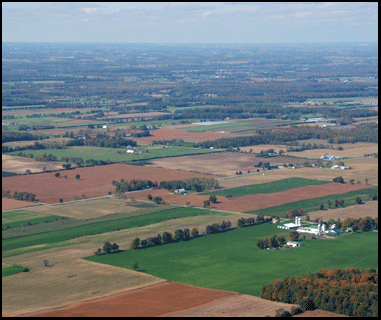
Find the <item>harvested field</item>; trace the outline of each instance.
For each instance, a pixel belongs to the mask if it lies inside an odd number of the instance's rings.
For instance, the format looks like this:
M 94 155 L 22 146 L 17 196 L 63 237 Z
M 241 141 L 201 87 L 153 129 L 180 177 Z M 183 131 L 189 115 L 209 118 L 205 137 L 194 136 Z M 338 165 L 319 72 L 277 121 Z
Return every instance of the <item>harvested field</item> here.
M 250 195 L 229 199 L 223 196 L 217 196 L 218 203 L 211 204 L 210 208 L 232 212 L 244 212 L 262 209 L 302 200 L 334 194 L 339 194 L 347 192 L 366 188 L 371 186 L 361 185 L 345 185 L 333 182 L 324 185 L 314 186 L 308 186 L 296 188 L 285 191 L 268 194 L 260 194 Z M 190 194 L 185 196 L 171 193 L 164 189 L 156 189 L 158 190 L 143 191 L 135 193 L 134 198 L 138 200 L 146 200 L 149 193 L 153 197 L 160 196 L 167 203 L 185 204 L 190 201 L 190 205 L 202 207 L 205 200 L 209 199 L 209 196 L 205 195 Z
M 30 211 L 51 215 L 62 216 L 71 218 L 76 219 L 91 219 L 115 213 L 133 213 L 140 210 L 138 207 L 129 206 L 133 201 L 123 199 L 109 198 L 104 198 L 102 199 L 92 199 L 84 201 L 78 201 L 70 203 L 51 205 L 39 206 L 38 208 L 34 208 Z
M 151 144 L 154 140 L 158 141 L 159 140 L 166 140 L 181 139 L 187 142 L 201 142 L 211 140 L 217 140 L 223 138 L 231 138 L 245 135 L 240 135 L 228 133 L 212 132 L 188 132 L 184 130 L 176 129 L 161 128 L 159 129 L 150 131 L 152 135 L 148 137 L 136 138 L 130 138 L 135 141 L 139 144 Z
M 34 108 L 30 109 L 22 109 L 6 110 L 2 110 L 2 115 L 14 115 L 19 114 L 38 113 L 52 113 L 71 112 L 80 110 L 83 111 L 87 111 L 95 109 L 93 108 L 79 108 L 81 109 L 75 108 L 57 108 L 53 109 L 43 108 L 37 109 Z
M 57 123 L 57 125 L 67 125 L 76 124 L 80 123 L 93 122 L 92 120 L 80 119 L 75 119 L 77 120 L 73 120 L 65 121 Z
M 345 182 L 349 182 L 350 179 L 355 179 L 356 183 L 359 181 L 364 184 L 367 178 L 370 185 L 378 186 L 378 158 L 368 158 L 366 159 L 355 159 L 346 161 L 346 165 L 351 166 L 352 170 L 335 170 L 327 168 L 322 169 L 320 168 L 304 168 L 292 169 L 288 168 L 276 170 L 265 171 L 263 176 L 263 172 L 257 173 L 241 176 L 235 176 L 219 179 L 220 186 L 227 188 L 233 188 L 246 185 L 265 183 L 293 177 L 297 177 L 320 180 L 331 181 L 334 177 L 341 176 L 344 178 Z
M 210 303 L 188 310 L 162 315 L 168 317 L 263 317 L 267 316 L 275 317 L 276 311 L 281 308 L 290 311 L 292 306 L 298 307 L 297 305 L 278 302 L 267 300 L 257 297 L 244 294 L 243 295 L 235 296 L 226 299 Z
M 232 296 L 238 295 L 237 293 L 207 289 L 186 285 L 174 282 L 165 282 L 148 287 L 99 299 L 71 305 L 55 310 L 51 310 L 32 314 L 31 316 L 38 316 L 47 317 L 58 316 L 62 317 L 67 316 L 108 317 L 110 316 L 115 317 L 119 316 L 128 317 L 149 317 L 162 315 L 170 312 L 174 312 L 202 305 L 217 300 L 225 299 Z
M 60 171 L 61 177 L 56 179 L 54 172 L 45 173 L 30 175 L 9 177 L 2 179 L 2 188 L 5 190 L 11 190 L 11 195 L 15 191 L 25 191 L 34 193 L 39 201 L 50 203 L 58 203 L 60 198 L 65 202 L 78 198 L 99 196 L 108 194 L 108 192 L 112 192 L 116 189 L 112 184 L 113 180 L 120 181 L 122 178 L 127 181 L 134 179 L 157 181 L 180 180 L 194 177 L 203 178 L 201 177 L 213 178 L 214 176 L 169 169 L 155 168 L 137 166 L 121 164 L 114 164 L 105 166 L 89 167 L 84 167 Z M 79 180 L 74 177 L 78 174 L 81 176 Z M 62 177 L 67 174 L 67 179 Z
M 191 171 L 203 173 L 209 173 L 224 176 L 229 176 L 236 175 L 237 170 L 246 173 L 249 171 L 253 172 L 259 169 L 253 166 L 259 163 L 267 161 L 274 165 L 283 163 L 302 164 L 307 160 L 288 157 L 277 157 L 265 158 L 257 157 L 253 154 L 247 153 L 223 153 L 221 154 L 209 154 L 186 156 L 171 158 L 156 159 L 151 161 L 154 167 L 159 167 L 177 169 L 186 169 L 187 171 Z
M 47 308 L 63 306 L 80 301 L 97 298 L 123 291 L 136 289 L 137 288 L 165 281 L 156 277 L 133 271 L 82 260 L 75 260 L 53 266 L 32 270 L 27 273 L 21 273 L 7 277 L 2 279 L 2 316 L 14 316 Z
M 69 138 L 52 138 L 48 139 L 35 140 L 21 141 L 16 141 L 6 142 L 1 145 L 5 146 L 14 147 L 19 146 L 24 147 L 22 146 L 27 146 L 32 145 L 36 142 L 37 142 L 48 145 L 56 142 L 60 143 L 70 141 L 68 140 L 72 140 Z
M 355 144 L 348 146 L 343 145 L 343 150 L 316 149 L 312 150 L 306 150 L 299 152 L 288 152 L 287 154 L 291 156 L 301 157 L 305 157 L 311 159 L 317 159 L 324 155 L 329 155 L 352 158 L 361 157 L 368 154 L 378 153 L 378 143 L 363 143 L 357 145 Z M 335 161 L 331 162 L 334 163 Z M 345 163 L 345 158 L 344 161 Z
M 62 164 L 65 162 L 39 162 L 29 158 L 14 156 L 2 154 L 2 170 L 4 171 L 13 172 L 17 173 L 22 174 L 28 169 L 30 169 L 32 173 L 39 172 L 43 172 L 43 169 L 45 166 L 47 171 L 56 170 L 62 169 Z M 21 191 L 20 189 L 16 191 Z
M 339 314 L 322 310 L 317 310 L 319 309 L 312 311 L 307 311 L 303 313 L 298 315 L 294 315 L 293 317 L 349 317 L 349 316 L 341 314 Z
M 113 118 L 123 118 L 121 119 L 130 118 L 141 118 L 154 117 L 165 114 L 169 114 L 165 112 L 156 112 L 138 113 L 120 114 L 117 112 L 107 112 L 107 115 L 104 117 L 99 117 L 98 120 L 108 119 Z
M 286 145 L 253 145 L 255 146 L 250 146 L 240 147 L 240 150 L 244 152 L 249 152 L 251 149 L 253 153 L 259 153 L 263 150 L 274 149 L 274 151 L 279 152 L 280 150 L 287 151 L 285 150 L 289 147 Z
M 358 218 L 362 217 L 363 218 L 367 216 L 374 218 L 378 218 L 378 201 L 368 201 L 368 199 L 363 199 L 365 203 L 360 205 L 356 205 L 340 208 L 333 209 L 329 209 L 311 212 L 308 213 L 311 221 L 317 218 L 323 217 L 325 221 L 331 218 L 335 220 L 339 218 L 342 221 L 347 218 Z
M 15 200 L 15 199 L 2 198 L 2 211 L 11 210 L 15 209 L 20 208 L 26 207 L 39 205 L 40 204 L 26 201 Z

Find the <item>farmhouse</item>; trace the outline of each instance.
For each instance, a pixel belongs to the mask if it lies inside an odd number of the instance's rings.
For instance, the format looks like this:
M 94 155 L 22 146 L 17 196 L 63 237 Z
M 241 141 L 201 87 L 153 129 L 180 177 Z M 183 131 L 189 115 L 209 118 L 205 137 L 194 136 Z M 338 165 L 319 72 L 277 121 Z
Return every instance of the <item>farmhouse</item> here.
M 330 169 L 336 169 L 347 170 L 352 168 L 348 166 L 343 166 L 335 165 L 330 167 L 332 168 Z
M 292 241 L 288 241 L 287 244 L 288 246 L 297 247 L 301 247 L 305 245 L 302 243 Z
M 128 153 L 132 153 L 130 154 L 136 153 L 136 150 L 131 149 L 127 149 L 126 153 L 127 152 Z
M 175 192 L 176 193 L 180 194 L 185 195 L 187 194 L 185 189 L 181 188 L 183 189 L 176 189 Z

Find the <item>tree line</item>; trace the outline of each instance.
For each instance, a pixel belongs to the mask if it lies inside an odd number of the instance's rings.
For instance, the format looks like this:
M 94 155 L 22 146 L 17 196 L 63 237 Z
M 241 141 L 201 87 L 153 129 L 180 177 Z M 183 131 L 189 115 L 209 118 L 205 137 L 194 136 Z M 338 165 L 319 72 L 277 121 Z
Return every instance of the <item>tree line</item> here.
M 36 200 L 36 194 L 25 192 L 27 191 L 21 192 L 14 191 L 13 195 L 11 195 L 11 191 L 9 190 L 2 190 L 2 197 L 19 200 L 33 202 L 37 201 Z
M 219 181 L 213 178 L 206 178 L 204 177 L 200 178 L 194 177 L 183 181 L 184 180 L 179 180 L 161 181 L 159 184 L 160 187 L 164 189 L 171 190 L 179 189 L 183 188 L 187 190 L 194 190 L 197 192 L 202 192 L 206 190 L 214 189 L 218 189 L 219 187 Z
M 287 303 L 295 303 L 305 308 L 308 304 L 308 310 L 319 309 L 355 317 L 378 317 L 378 274 L 376 270 L 372 269 L 360 271 L 359 269 L 353 267 L 349 267 L 343 270 L 339 269 L 328 270 L 324 269 L 320 269 L 315 273 L 311 273 L 306 277 L 301 277 L 297 278 L 289 277 L 277 279 L 272 285 L 266 285 L 261 288 L 261 298 L 269 300 Z

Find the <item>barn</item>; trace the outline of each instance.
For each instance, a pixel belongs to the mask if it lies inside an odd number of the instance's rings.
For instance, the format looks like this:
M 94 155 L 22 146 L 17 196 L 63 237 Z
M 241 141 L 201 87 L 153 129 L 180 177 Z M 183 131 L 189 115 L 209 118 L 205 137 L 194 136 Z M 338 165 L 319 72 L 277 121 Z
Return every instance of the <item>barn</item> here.
M 301 247 L 305 245 L 302 243 L 292 241 L 288 241 L 287 244 L 288 246 L 297 247 Z

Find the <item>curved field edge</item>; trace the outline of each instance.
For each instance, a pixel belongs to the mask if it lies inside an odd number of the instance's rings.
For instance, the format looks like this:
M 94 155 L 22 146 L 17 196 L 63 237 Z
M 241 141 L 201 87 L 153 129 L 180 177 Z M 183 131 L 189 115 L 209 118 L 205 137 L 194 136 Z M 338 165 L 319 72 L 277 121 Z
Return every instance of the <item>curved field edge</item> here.
M 144 226 L 164 221 L 178 218 L 202 215 L 224 215 L 224 213 L 212 210 L 186 207 L 174 207 L 176 208 L 164 209 L 159 212 L 115 220 L 101 222 L 59 230 L 15 238 L 5 239 L 2 242 L 2 251 L 3 255 L 7 251 L 36 245 L 56 243 L 87 235 L 91 235 Z
M 277 278 L 291 276 L 296 277 L 305 276 L 321 268 L 332 269 L 337 268 L 356 267 L 360 269 L 373 268 L 378 268 L 378 232 L 369 232 L 350 234 L 343 234 L 335 239 L 316 239 L 303 241 L 306 246 L 299 248 L 291 248 L 279 250 L 259 250 L 255 243 L 261 238 L 269 237 L 275 234 L 287 236 L 288 232 L 278 228 L 273 223 L 245 228 L 240 228 L 224 233 L 206 236 L 187 242 L 181 242 L 138 250 L 130 250 L 114 255 L 92 256 L 85 259 L 88 260 L 112 265 L 125 268 L 129 268 L 134 262 L 138 262 L 139 267 L 147 273 L 168 280 L 212 289 L 233 291 L 256 296 L 260 296 L 261 286 L 273 283 Z
M 23 271 L 24 267 L 16 265 L 12 265 L 10 266 L 6 266 L 2 268 L 2 277 L 4 277 L 12 275 L 19 273 Z
M 204 193 L 202 194 L 207 195 L 226 196 L 230 194 L 234 197 L 256 194 L 267 194 L 284 191 L 296 188 L 301 187 L 312 185 L 323 185 L 331 182 L 328 181 L 316 180 L 311 179 L 301 178 L 294 177 L 294 178 L 285 179 L 266 183 L 249 185 L 235 188 L 221 190 L 210 192 Z
M 369 200 L 369 196 L 376 194 L 378 195 L 378 187 L 370 187 L 370 188 L 352 191 L 345 193 L 308 199 L 284 204 L 278 206 L 245 212 L 251 214 L 261 214 L 270 216 L 275 215 L 281 217 L 286 217 L 289 209 L 294 210 L 294 209 L 303 208 L 304 213 L 306 213 L 317 210 L 319 204 L 323 204 L 326 208 L 328 207 L 327 202 L 331 201 L 332 205 L 334 205 L 336 199 L 339 200 L 344 199 L 344 206 L 356 205 L 355 197 L 359 196 L 364 202 Z M 325 213 L 325 209 L 320 212 L 324 215 Z

